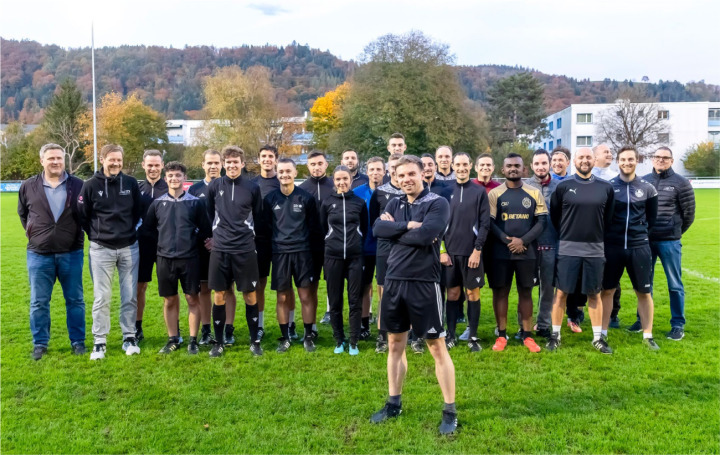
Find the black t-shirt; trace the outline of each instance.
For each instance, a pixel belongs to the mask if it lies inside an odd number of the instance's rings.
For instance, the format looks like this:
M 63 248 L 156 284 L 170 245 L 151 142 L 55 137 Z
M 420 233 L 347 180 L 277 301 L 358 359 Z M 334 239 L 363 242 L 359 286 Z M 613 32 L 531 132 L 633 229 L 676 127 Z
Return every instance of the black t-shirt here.
M 539 217 L 546 217 L 548 213 L 542 193 L 536 188 L 524 184 L 518 188 L 508 188 L 505 183 L 498 187 L 491 190 L 488 196 L 492 221 L 491 229 L 495 235 L 497 241 L 493 243 L 493 258 L 514 260 L 535 259 L 536 255 L 533 243 L 542 231 L 543 224 L 536 228 L 538 222 L 542 223 Z M 522 239 L 527 248 L 523 253 L 517 254 L 511 253 L 507 246 L 509 242 L 506 237 L 516 237 Z
M 272 226 L 272 235 L 271 240 L 273 253 L 291 253 L 311 250 L 311 243 L 320 236 L 319 221 L 319 215 L 316 202 L 312 195 L 306 191 L 296 186 L 290 194 L 286 196 L 280 189 L 274 190 L 264 198 L 262 211 L 266 226 Z

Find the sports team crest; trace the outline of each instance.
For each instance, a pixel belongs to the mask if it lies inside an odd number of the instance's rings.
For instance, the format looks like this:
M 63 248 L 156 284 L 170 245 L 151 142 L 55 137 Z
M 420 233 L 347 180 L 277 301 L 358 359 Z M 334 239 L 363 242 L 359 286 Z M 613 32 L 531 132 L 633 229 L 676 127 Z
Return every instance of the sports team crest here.
M 637 189 L 634 194 L 635 194 L 636 197 L 642 197 L 644 193 L 641 189 Z
M 528 197 L 524 197 L 526 198 L 523 198 L 522 203 L 523 207 L 527 209 L 530 208 L 532 204 L 530 199 Z

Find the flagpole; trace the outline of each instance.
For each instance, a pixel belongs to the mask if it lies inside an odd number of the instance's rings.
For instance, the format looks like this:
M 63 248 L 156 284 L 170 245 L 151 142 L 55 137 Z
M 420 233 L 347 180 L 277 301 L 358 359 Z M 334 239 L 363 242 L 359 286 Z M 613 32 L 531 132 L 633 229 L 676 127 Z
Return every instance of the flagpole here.
M 92 72 L 92 89 L 93 111 L 93 135 L 94 157 L 94 172 L 97 172 L 98 163 L 97 154 L 97 137 L 96 104 L 95 81 L 95 69 L 94 46 L 94 23 L 91 23 L 91 50 Z

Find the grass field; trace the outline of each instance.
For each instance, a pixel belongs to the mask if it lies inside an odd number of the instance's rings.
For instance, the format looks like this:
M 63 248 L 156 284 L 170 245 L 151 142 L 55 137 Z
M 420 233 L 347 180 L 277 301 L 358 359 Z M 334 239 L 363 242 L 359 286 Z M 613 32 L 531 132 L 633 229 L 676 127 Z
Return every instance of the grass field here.
M 654 354 L 641 346 L 641 336 L 622 329 L 609 332 L 615 355 L 603 357 L 590 347 L 591 333 L 587 319 L 582 334 L 571 334 L 563 327 L 563 348 L 555 353 L 531 354 L 513 339 L 504 353 L 489 350 L 494 324 L 488 288 L 482 291 L 481 337 L 484 350 L 472 356 L 463 345 L 451 351 L 457 373 L 457 402 L 462 430 L 450 439 L 437 436 L 442 401 L 430 355 L 409 355 L 409 372 L 403 396 L 404 414 L 398 419 L 381 427 L 370 424 L 367 418 L 382 405 L 387 393 L 384 355 L 374 354 L 372 342 L 362 343 L 360 357 L 333 355 L 331 329 L 321 325 L 318 352 L 308 355 L 297 344 L 285 356 L 273 352 L 279 331 L 274 318 L 274 296 L 269 299 L 266 315 L 266 355 L 254 359 L 247 348 L 244 312 L 239 312 L 236 336 L 239 342 L 220 359 L 209 359 L 205 351 L 194 358 L 181 351 L 167 357 L 156 354 L 166 341 L 161 306 L 154 283 L 150 284 L 144 325 L 146 336 L 140 356 L 127 357 L 120 349 L 121 339 L 117 322 L 118 303 L 116 290 L 107 359 L 97 362 L 70 354 L 64 320 L 64 304 L 57 284 L 52 304 L 53 327 L 49 355 L 40 362 L 30 360 L 32 345 L 28 318 L 29 292 L 25 258 L 26 240 L 16 213 L 17 195 L 1 194 L 1 295 L 0 348 L 1 422 L 0 449 L 3 453 L 566 453 L 720 453 L 720 293 L 720 190 L 699 190 L 697 220 L 683 240 L 686 293 L 686 338 L 679 344 L 665 339 L 670 317 L 665 277 L 660 266 L 656 275 L 655 335 L 662 350 Z M 624 278 L 621 318 L 624 328 L 633 322 L 636 306 L 628 279 Z M 84 275 L 88 336 L 91 326 L 92 288 L 86 262 Z M 181 329 L 187 335 L 186 309 Z

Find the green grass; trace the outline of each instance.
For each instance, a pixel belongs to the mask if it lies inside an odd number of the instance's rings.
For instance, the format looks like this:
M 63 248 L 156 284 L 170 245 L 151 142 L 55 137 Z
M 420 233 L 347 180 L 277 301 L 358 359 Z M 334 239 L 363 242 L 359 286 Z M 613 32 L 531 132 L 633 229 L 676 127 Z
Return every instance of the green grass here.
M 385 356 L 373 353 L 371 342 L 362 343 L 358 358 L 332 355 L 331 328 L 321 325 L 319 351 L 309 356 L 297 344 L 284 356 L 273 352 L 279 331 L 274 318 L 274 298 L 268 292 L 266 355 L 253 359 L 247 347 L 243 312 L 238 313 L 237 346 L 230 348 L 222 359 L 209 359 L 205 351 L 193 358 L 180 351 L 164 358 L 156 353 L 166 340 L 161 307 L 154 283 L 150 285 L 144 326 L 146 335 L 141 356 L 126 357 L 120 349 L 117 291 L 113 305 L 113 323 L 107 358 L 100 362 L 70 355 L 64 320 L 64 306 L 58 284 L 52 302 L 53 327 L 49 355 L 38 363 L 29 358 L 32 345 L 28 319 L 29 293 L 25 259 L 26 240 L 15 212 L 17 195 L 1 195 L 1 333 L 0 350 L 2 427 L 0 449 L 5 453 L 532 453 L 718 453 L 720 417 L 719 256 L 720 190 L 699 190 L 697 221 L 683 239 L 685 268 L 687 335 L 677 344 L 661 336 L 669 329 L 669 309 L 665 277 L 660 266 L 656 278 L 655 334 L 662 351 L 653 354 L 642 347 L 639 335 L 620 330 L 610 330 L 614 356 L 601 356 L 591 348 L 589 322 L 583 323 L 584 333 L 575 335 L 563 330 L 563 348 L 556 353 L 530 354 L 513 339 L 504 353 L 489 350 L 494 323 L 488 290 L 483 288 L 481 324 L 483 352 L 472 356 L 463 345 L 452 351 L 457 373 L 457 401 L 462 429 L 455 437 L 443 438 L 436 435 L 442 401 L 430 355 L 409 355 L 409 370 L 403 398 L 404 414 L 394 422 L 374 427 L 367 418 L 383 404 L 387 391 Z M 621 318 L 625 327 L 633 321 L 636 307 L 628 279 L 624 278 Z M 92 289 L 86 262 L 85 281 L 88 335 L 91 327 Z M 183 314 L 183 332 L 187 334 L 186 309 Z

